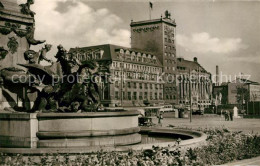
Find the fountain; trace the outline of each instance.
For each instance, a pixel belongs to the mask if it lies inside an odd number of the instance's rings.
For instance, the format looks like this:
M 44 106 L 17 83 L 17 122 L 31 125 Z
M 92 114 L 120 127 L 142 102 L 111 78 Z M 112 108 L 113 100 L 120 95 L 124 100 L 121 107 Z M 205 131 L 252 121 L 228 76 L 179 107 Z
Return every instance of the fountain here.
M 74 153 L 95 151 L 96 148 L 115 148 L 120 147 L 121 149 L 130 148 L 140 148 L 143 147 L 137 144 L 142 142 L 138 120 L 139 111 L 132 111 L 104 109 L 100 102 L 99 93 L 100 84 L 102 81 L 102 75 L 109 74 L 109 70 L 105 66 L 101 66 L 93 61 L 85 61 L 81 62 L 72 54 L 67 52 L 65 48 L 61 45 L 58 46 L 58 51 L 55 57 L 57 59 L 55 62 L 47 58 L 47 54 L 53 46 L 47 43 L 40 51 L 29 50 L 31 45 L 45 44 L 44 40 L 34 40 L 35 21 L 34 17 L 35 13 L 30 10 L 30 6 L 35 2 L 30 0 L 20 6 L 11 0 L 0 0 L 0 14 L 1 20 L 0 35 L 1 39 L 0 46 L 0 96 L 1 100 L 0 123 L 0 151 L 7 153 L 40 153 L 55 152 Z M 171 135 L 173 131 L 156 129 L 157 130 L 146 129 L 141 132 L 160 135 L 161 133 Z M 188 139 L 202 136 L 198 134 L 176 131 L 179 136 L 191 135 L 187 139 Z M 46 61 L 52 64 L 48 66 L 41 66 L 40 61 Z M 147 148 L 153 145 L 145 143 Z

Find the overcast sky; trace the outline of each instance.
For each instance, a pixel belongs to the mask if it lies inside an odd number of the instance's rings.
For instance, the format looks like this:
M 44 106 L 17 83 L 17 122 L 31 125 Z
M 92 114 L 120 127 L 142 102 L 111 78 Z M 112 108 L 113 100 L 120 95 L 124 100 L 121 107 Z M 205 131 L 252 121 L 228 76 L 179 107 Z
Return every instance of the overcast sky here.
M 251 80 L 260 81 L 260 8 L 260 2 L 256 1 L 221 1 L 217 0 L 189 1 L 182 0 L 160 1 L 153 0 L 152 18 L 160 18 L 166 9 L 170 11 L 177 24 L 177 56 L 190 60 L 197 56 L 199 62 L 207 70 L 213 74 L 215 73 L 215 66 L 219 65 L 221 71 L 226 74 L 234 76 L 239 74 L 240 72 L 251 75 Z M 55 45 L 51 54 L 56 53 L 56 45 L 63 44 L 67 49 L 78 46 L 81 47 L 107 43 L 120 45 L 130 47 L 130 26 L 131 19 L 136 21 L 149 19 L 149 1 L 133 1 L 119 0 L 115 1 L 109 0 L 102 1 L 72 0 L 36 0 L 32 8 L 36 13 L 36 39 L 46 39 L 48 43 Z

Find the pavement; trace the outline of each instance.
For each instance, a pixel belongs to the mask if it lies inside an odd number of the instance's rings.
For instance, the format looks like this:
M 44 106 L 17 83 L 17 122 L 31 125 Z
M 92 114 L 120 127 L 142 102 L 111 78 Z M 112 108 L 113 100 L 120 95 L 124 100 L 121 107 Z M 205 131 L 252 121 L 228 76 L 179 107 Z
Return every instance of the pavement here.
M 230 130 L 231 131 L 241 131 L 244 133 L 256 133 L 260 134 L 260 119 L 252 119 L 236 118 L 235 117 L 233 121 L 225 121 L 224 117 L 222 117 L 219 115 L 206 114 L 204 115 L 193 115 L 192 117 L 192 121 L 191 123 L 189 118 L 167 118 L 165 117 L 162 121 L 162 126 L 165 127 L 171 126 L 183 128 L 199 129 L 200 128 L 226 128 Z M 155 117 L 153 117 L 153 123 L 158 123 L 158 119 Z

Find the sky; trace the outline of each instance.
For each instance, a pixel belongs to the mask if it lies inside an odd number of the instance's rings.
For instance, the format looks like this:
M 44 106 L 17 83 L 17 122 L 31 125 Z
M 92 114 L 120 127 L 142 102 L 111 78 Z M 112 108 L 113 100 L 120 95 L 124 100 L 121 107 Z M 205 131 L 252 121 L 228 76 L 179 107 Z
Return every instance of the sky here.
M 150 0 L 153 4 L 152 15 L 152 19 L 160 18 L 166 10 L 170 11 L 172 17 L 177 23 L 176 39 L 177 45 L 177 57 L 182 57 L 188 60 L 192 60 L 196 56 L 200 64 L 207 70 L 213 74 L 215 74 L 216 65 L 218 65 L 223 75 L 227 75 L 232 80 L 240 73 L 247 75 L 251 75 L 249 79 L 260 82 L 260 7 L 260 1 L 212 0 Z M 53 44 L 53 48 L 49 56 L 52 57 L 57 52 L 56 45 L 61 44 L 68 50 L 73 47 L 80 47 L 103 44 L 113 44 L 130 47 L 130 21 L 149 20 L 149 0 L 97 0 L 35 0 L 32 10 L 36 12 L 36 27 L 35 38 L 40 40 L 45 39 L 48 43 Z M 25 0 L 17 0 L 20 3 Z M 40 46 L 33 48 L 38 50 Z

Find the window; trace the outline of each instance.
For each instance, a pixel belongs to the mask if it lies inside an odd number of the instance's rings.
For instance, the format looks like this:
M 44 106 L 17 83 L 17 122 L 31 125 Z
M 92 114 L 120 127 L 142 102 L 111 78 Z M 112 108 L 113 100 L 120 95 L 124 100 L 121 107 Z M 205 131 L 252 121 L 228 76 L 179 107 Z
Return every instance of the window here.
M 133 95 L 133 99 L 136 100 L 137 100 L 137 92 L 134 92 Z
M 145 89 L 148 89 L 148 85 L 149 84 L 145 83 Z
M 116 88 L 117 87 L 119 87 L 119 82 L 117 80 L 115 83 Z
M 137 88 L 137 83 L 134 83 L 134 88 Z
M 92 54 L 88 54 L 87 59 L 88 60 L 90 60 L 92 58 Z
M 131 84 L 132 83 L 128 82 L 128 88 L 131 88 Z
M 131 92 L 128 92 L 128 100 L 131 100 Z
M 150 84 L 150 89 L 153 89 L 153 84 Z
M 162 100 L 162 93 L 159 93 L 159 99 Z
M 139 92 L 139 100 L 143 100 L 143 93 L 141 92 Z
M 126 99 L 126 95 L 124 91 L 122 94 L 122 98 L 125 100 Z
M 158 97 L 156 92 L 155 95 L 155 100 L 158 100 Z
M 144 95 L 144 99 L 147 100 L 148 98 L 148 92 L 145 92 Z
M 101 58 L 101 54 L 100 53 L 96 53 L 96 59 L 100 59 Z
M 150 92 L 150 100 L 153 100 L 153 94 L 154 93 Z
M 142 89 L 143 88 L 142 83 L 139 83 L 139 88 Z
M 115 91 L 115 99 L 118 100 L 119 98 L 119 92 L 117 91 Z

